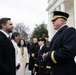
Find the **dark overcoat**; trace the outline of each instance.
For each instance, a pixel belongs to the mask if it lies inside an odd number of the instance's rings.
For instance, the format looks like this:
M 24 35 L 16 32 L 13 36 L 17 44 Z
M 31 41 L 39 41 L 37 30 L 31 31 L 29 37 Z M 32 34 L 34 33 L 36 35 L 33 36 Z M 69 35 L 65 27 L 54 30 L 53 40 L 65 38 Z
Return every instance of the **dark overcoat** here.
M 65 26 L 61 28 L 54 36 L 51 41 L 50 47 L 50 51 L 48 55 L 47 54 L 47 58 L 46 56 L 45 59 L 46 63 L 48 60 L 51 64 L 51 68 L 52 72 L 53 75 L 76 75 L 76 65 L 74 59 L 74 58 L 76 54 L 76 30 L 74 28 L 66 26 Z
M 38 43 L 32 43 L 30 46 L 29 51 L 30 55 L 29 60 L 29 70 L 31 70 L 32 71 L 36 60 L 39 47 Z M 35 57 L 32 57 L 31 54 L 34 53 L 35 55 Z
M 0 30 L 0 75 L 16 75 L 15 70 L 15 50 L 12 43 L 5 35 L 6 34 L 3 34 Z

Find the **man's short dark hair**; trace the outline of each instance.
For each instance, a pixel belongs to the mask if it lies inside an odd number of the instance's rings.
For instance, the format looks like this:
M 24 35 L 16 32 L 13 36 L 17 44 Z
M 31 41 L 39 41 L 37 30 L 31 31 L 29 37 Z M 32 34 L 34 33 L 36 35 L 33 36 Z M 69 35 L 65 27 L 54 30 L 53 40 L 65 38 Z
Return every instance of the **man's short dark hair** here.
M 0 29 L 2 29 L 2 24 L 7 24 L 7 21 L 12 19 L 10 18 L 1 18 L 0 21 Z

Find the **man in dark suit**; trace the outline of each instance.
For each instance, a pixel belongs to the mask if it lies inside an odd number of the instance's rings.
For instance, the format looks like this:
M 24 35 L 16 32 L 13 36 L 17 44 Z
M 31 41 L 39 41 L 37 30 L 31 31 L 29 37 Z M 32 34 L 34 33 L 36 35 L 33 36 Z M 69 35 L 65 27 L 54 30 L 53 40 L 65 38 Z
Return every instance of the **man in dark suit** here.
M 13 30 L 13 25 L 10 18 L 1 18 L 0 21 L 0 75 L 16 75 L 15 72 L 15 50 L 11 41 L 9 38 L 9 32 L 10 34 Z
M 29 50 L 30 57 L 29 60 L 29 70 L 31 71 L 31 75 L 34 75 L 33 71 L 32 73 L 34 65 L 34 64 L 36 60 L 39 47 L 38 43 L 38 39 L 37 38 L 33 38 L 33 43 L 30 45 Z
M 69 14 L 61 11 L 54 11 L 54 13 L 52 21 L 53 25 L 55 30 L 59 30 L 57 32 L 52 39 L 50 45 L 50 52 L 49 52 L 43 56 L 44 61 L 46 62 L 50 62 L 51 64 L 51 70 L 53 75 L 76 75 L 76 65 L 74 59 L 76 52 L 76 31 L 73 27 L 69 27 L 66 25 L 65 25 L 67 21 L 67 19 L 69 16 Z

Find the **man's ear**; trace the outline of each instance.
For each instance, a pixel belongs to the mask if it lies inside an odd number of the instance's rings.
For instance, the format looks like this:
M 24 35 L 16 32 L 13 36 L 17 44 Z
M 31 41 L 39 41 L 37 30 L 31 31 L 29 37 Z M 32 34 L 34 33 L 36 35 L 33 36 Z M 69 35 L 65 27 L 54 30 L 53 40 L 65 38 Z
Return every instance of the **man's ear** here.
M 61 22 L 64 24 L 66 24 L 66 20 L 65 19 L 61 19 Z
M 2 29 L 5 29 L 5 24 L 2 24 Z
M 2 29 L 4 26 L 4 24 L 2 24 Z

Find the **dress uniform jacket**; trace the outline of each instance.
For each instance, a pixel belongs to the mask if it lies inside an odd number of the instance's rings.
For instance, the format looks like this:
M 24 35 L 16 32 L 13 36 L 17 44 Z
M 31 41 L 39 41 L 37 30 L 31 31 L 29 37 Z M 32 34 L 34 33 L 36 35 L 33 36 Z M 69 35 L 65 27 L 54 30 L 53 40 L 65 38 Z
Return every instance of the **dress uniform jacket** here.
M 15 72 L 15 50 L 11 41 L 7 38 L 5 34 L 0 31 L 0 75 L 16 75 Z
M 44 44 L 43 46 L 40 51 L 40 48 L 38 51 L 38 56 L 35 64 L 35 68 L 37 72 L 37 75 L 44 75 L 46 70 L 46 63 L 43 61 L 42 56 L 45 52 L 46 54 L 47 48 L 46 44 L 45 46 Z
M 36 60 L 39 47 L 38 43 L 32 43 L 30 46 L 29 51 L 30 55 L 29 62 L 29 70 L 33 70 L 34 65 Z M 32 57 L 31 54 L 34 53 L 35 55 L 35 57 Z
M 53 75 L 76 75 L 76 65 L 74 59 L 76 52 L 76 30 L 74 28 L 66 26 L 63 27 L 59 30 L 58 31 L 54 36 L 51 41 L 50 47 L 50 51 L 46 57 L 45 56 L 44 61 L 48 62 L 48 60 L 51 64 L 51 68 L 52 72 Z
M 46 67 L 45 65 L 46 72 L 45 70 L 45 75 L 51 75 L 51 63 L 50 62 L 46 62 Z M 49 46 L 47 46 L 47 49 L 46 53 L 49 52 Z

